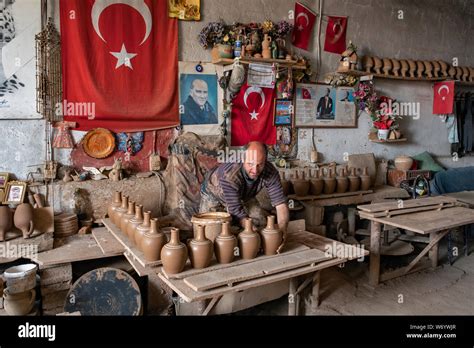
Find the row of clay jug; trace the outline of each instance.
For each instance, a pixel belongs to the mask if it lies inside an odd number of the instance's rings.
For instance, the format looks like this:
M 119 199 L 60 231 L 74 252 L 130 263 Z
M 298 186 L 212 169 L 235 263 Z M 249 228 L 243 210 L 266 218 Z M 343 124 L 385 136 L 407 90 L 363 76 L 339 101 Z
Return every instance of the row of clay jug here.
M 23 238 L 27 239 L 30 238 L 34 231 L 34 210 L 33 206 L 29 203 L 24 203 L 17 206 L 13 215 L 11 208 L 7 206 L 0 206 L 0 242 L 5 241 L 6 232 L 10 232 L 13 227 L 13 223 L 16 228 L 22 231 Z
M 362 191 L 368 191 L 371 185 L 371 179 L 368 173 L 368 168 L 364 168 L 360 175 L 357 168 L 351 168 L 350 173 L 344 168 L 339 168 L 339 175 L 335 176 L 335 168 L 330 167 L 324 174 L 324 168 L 310 170 L 310 178 L 305 178 L 305 172 L 296 170 L 294 179 L 287 181 L 284 173 L 280 173 L 281 182 L 284 194 L 288 195 L 292 187 L 296 196 L 301 197 L 307 196 L 308 194 L 317 196 L 321 194 L 327 194 L 351 192 Z

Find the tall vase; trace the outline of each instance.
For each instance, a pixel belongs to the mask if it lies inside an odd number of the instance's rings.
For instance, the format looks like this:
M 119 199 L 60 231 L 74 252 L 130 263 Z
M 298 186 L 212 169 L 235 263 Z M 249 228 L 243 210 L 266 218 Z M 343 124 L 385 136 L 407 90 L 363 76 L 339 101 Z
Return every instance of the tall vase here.
M 336 188 L 336 180 L 333 173 L 332 168 L 330 168 L 329 167 L 328 172 L 326 177 L 324 177 L 324 194 L 333 194 Z
M 121 219 L 123 215 L 127 213 L 128 209 L 128 205 L 129 197 L 127 196 L 122 196 L 122 199 L 121 206 L 114 211 L 114 217 L 113 221 L 116 226 L 120 228 Z
M 208 267 L 211 261 L 213 253 L 213 244 L 210 240 L 205 237 L 205 231 L 203 225 L 198 225 L 197 230 L 196 237 L 189 242 L 189 256 L 191 263 L 192 267 L 196 269 L 200 269 Z
M 109 205 L 107 210 L 108 214 L 110 220 L 114 223 L 114 214 L 115 210 L 119 208 L 121 206 L 122 194 L 120 191 L 115 191 L 113 196 L 113 200 Z
M 349 177 L 348 175 L 349 183 L 349 191 L 351 192 L 355 192 L 359 190 L 360 186 L 360 180 L 359 176 L 357 176 L 356 172 L 356 168 L 351 168 L 351 171 Z
M 22 231 L 23 237 L 25 239 L 30 238 L 34 230 L 34 224 L 33 220 L 34 214 L 32 205 L 29 203 L 22 203 L 16 208 L 14 216 L 14 225 Z
M 136 204 L 135 209 L 135 216 L 128 221 L 127 228 L 127 232 L 128 237 L 132 244 L 135 244 L 135 230 L 139 225 L 143 223 L 143 206 L 139 204 Z
M 128 211 L 124 214 L 123 214 L 121 219 L 120 222 L 120 228 L 123 233 L 128 236 L 126 233 L 126 231 L 127 225 L 129 220 L 135 216 L 135 202 L 131 201 L 129 201 L 128 204 Z
M 347 190 L 349 186 L 349 180 L 346 175 L 345 169 L 343 168 L 341 168 L 339 172 L 340 175 L 336 178 L 337 182 L 337 187 L 336 192 L 339 193 L 345 193 Z
M 229 222 L 223 222 L 222 226 L 222 230 L 220 234 L 216 238 L 214 245 L 215 253 L 217 261 L 222 264 L 231 263 L 234 259 L 235 255 L 234 250 L 237 246 L 237 239 L 230 231 L 230 226 Z
M 257 255 L 259 251 L 261 243 L 260 235 L 253 231 L 252 222 L 252 218 L 245 218 L 245 227 L 243 231 L 238 235 L 238 238 L 240 253 L 243 259 L 254 259 Z
M 366 166 L 363 171 L 362 175 L 360 175 L 361 185 L 361 189 L 362 191 L 366 191 L 370 189 L 371 185 L 371 179 L 368 173 L 368 169 Z
M 174 228 L 171 231 L 171 235 L 170 242 L 165 245 L 162 249 L 161 254 L 161 258 L 165 272 L 169 274 L 173 274 L 180 273 L 184 268 L 188 255 L 187 249 L 184 243 L 180 243 L 179 230 L 180 229 Z
M 144 234 L 148 232 L 149 231 L 151 227 L 150 223 L 151 217 L 151 211 L 144 212 L 144 216 L 143 223 L 137 226 L 135 230 L 134 236 L 134 240 L 137 248 L 140 251 L 142 251 L 141 247 Z
M 324 182 L 322 178 L 320 177 L 320 173 L 318 169 L 316 169 L 313 176 L 310 180 L 310 193 L 313 195 L 317 195 L 321 194 L 324 187 Z
M 161 251 L 166 242 L 166 237 L 163 232 L 159 229 L 158 218 L 152 218 L 150 222 L 150 230 L 143 235 L 141 247 L 146 261 L 152 262 L 160 260 Z
M 271 215 L 267 217 L 267 225 L 261 232 L 262 237 L 263 251 L 265 255 L 275 255 L 279 246 L 282 244 L 283 236 L 282 232 L 279 229 L 275 228 L 275 215 Z

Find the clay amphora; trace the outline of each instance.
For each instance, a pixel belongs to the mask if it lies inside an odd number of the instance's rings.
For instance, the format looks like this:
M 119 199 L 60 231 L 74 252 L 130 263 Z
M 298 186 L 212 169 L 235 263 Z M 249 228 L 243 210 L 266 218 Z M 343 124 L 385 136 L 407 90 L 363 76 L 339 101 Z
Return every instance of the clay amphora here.
M 126 235 L 129 236 L 126 234 L 126 230 L 127 226 L 129 220 L 135 216 L 135 202 L 131 201 L 129 201 L 128 204 L 128 209 L 126 213 L 122 215 L 119 226 L 120 226 L 121 231 Z
M 108 212 L 109 219 L 114 223 L 114 214 L 115 210 L 119 208 L 121 206 L 122 194 L 120 191 L 115 191 L 113 197 L 113 201 L 109 204 L 107 212 Z
M 148 211 L 143 213 L 144 218 L 142 224 L 138 225 L 135 229 L 134 234 L 134 241 L 138 250 L 142 251 L 141 249 L 142 241 L 144 234 L 148 232 L 149 231 L 151 227 L 150 223 L 151 217 L 151 211 Z
M 286 180 L 285 174 L 284 172 L 280 172 L 280 179 L 284 195 L 287 196 L 289 193 L 290 186 L 290 182 Z
M 133 244 L 135 244 L 135 229 L 140 225 L 143 223 L 143 206 L 139 204 L 135 204 L 135 216 L 128 221 L 127 226 L 126 234 L 128 235 L 129 239 L 132 243 Z
M 361 190 L 363 191 L 368 191 L 371 185 L 371 179 L 368 173 L 368 169 L 366 166 L 363 171 L 362 175 L 360 175 L 361 183 Z
M 7 232 L 11 231 L 12 227 L 12 213 L 9 207 L 7 206 L 0 206 L 0 242 L 4 242 L 6 233 Z
M 23 238 L 27 239 L 31 236 L 34 230 L 33 216 L 34 216 L 33 212 L 33 208 L 31 204 L 27 203 L 23 203 L 18 206 L 15 211 L 14 218 L 14 224 L 17 228 L 21 230 L 23 235 Z
M 205 237 L 205 226 L 201 225 L 197 225 L 197 230 L 196 237 L 189 242 L 188 246 L 189 252 L 189 256 L 191 263 L 192 267 L 196 269 L 200 269 L 208 267 L 211 261 L 213 254 L 213 244 L 210 240 Z
M 328 170 L 327 176 L 323 178 L 324 182 L 324 194 L 333 194 L 336 188 L 336 178 L 334 177 L 333 170 L 334 169 L 330 168 Z
M 316 169 L 313 173 L 314 174 L 312 178 L 310 180 L 310 193 L 313 195 L 319 195 L 322 193 L 324 186 L 324 181 L 321 177 L 320 175 L 320 171 Z
M 259 234 L 253 231 L 252 222 L 252 218 L 247 218 L 245 221 L 245 229 L 238 235 L 238 239 L 240 254 L 243 259 L 252 259 L 256 257 L 259 251 L 261 242 Z
M 169 274 L 175 274 L 181 272 L 184 268 L 188 255 L 187 249 L 184 243 L 180 242 L 179 229 L 175 228 L 172 228 L 170 242 L 165 245 L 164 246 L 161 251 L 161 259 L 165 272 Z
M 275 255 L 278 248 L 281 244 L 283 235 L 281 231 L 275 228 L 275 215 L 271 215 L 267 217 L 267 226 L 261 231 L 263 251 L 265 255 Z
M 5 288 L 3 293 L 4 305 L 6 312 L 10 315 L 16 315 L 16 316 L 29 314 L 34 307 L 36 294 L 35 288 L 24 292 L 13 294 L 9 293 L 8 288 Z
M 346 173 L 344 168 L 341 168 L 339 173 L 340 175 L 336 177 L 337 183 L 337 187 L 336 192 L 339 193 L 345 193 L 347 190 L 349 186 L 349 180 L 346 176 Z
M 231 263 L 234 259 L 235 254 L 234 253 L 237 246 L 237 239 L 230 231 L 230 226 L 229 222 L 223 222 L 222 226 L 222 230 L 220 234 L 216 238 L 214 244 L 214 249 L 216 258 L 218 262 L 222 264 Z
M 354 192 L 359 190 L 360 186 L 360 180 L 359 176 L 357 176 L 356 172 L 356 168 L 351 168 L 351 173 L 348 177 L 349 181 L 349 192 Z
M 152 218 L 150 222 L 150 230 L 144 234 L 142 240 L 141 249 L 143 252 L 146 261 L 152 262 L 160 260 L 161 251 L 166 242 L 166 237 L 159 228 L 158 218 Z
M 310 185 L 309 181 L 304 178 L 304 173 L 303 171 L 302 178 L 299 177 L 298 171 L 296 171 L 295 174 L 295 179 L 292 180 L 293 189 L 294 189 L 296 195 L 300 197 L 306 196 L 308 193 L 310 186 Z
M 123 215 L 127 213 L 128 209 L 128 205 L 129 197 L 127 196 L 122 196 L 122 199 L 121 206 L 114 211 L 113 216 L 114 216 L 113 220 L 114 224 L 118 227 L 120 227 L 121 219 Z

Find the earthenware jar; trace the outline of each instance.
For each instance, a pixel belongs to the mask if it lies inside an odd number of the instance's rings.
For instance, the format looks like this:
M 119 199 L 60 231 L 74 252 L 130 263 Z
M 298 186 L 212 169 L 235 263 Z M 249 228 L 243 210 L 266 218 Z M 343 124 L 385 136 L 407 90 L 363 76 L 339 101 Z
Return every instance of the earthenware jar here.
M 400 60 L 401 69 L 400 70 L 401 76 L 406 77 L 408 76 L 409 66 L 407 61 L 405 60 Z
M 368 173 L 368 169 L 369 168 L 365 167 L 362 174 L 360 175 L 361 185 L 361 189 L 362 191 L 366 191 L 370 189 L 371 185 L 371 179 Z
M 382 73 L 381 69 L 383 65 L 383 62 L 380 58 L 376 57 L 372 57 L 374 62 L 374 66 L 373 68 L 376 74 L 380 74 Z
M 143 206 L 139 204 L 135 204 L 135 216 L 128 221 L 127 226 L 126 234 L 128 235 L 129 239 L 132 243 L 133 244 L 135 244 L 135 229 L 140 225 L 143 223 Z
M 231 263 L 234 259 L 235 253 L 235 249 L 237 246 L 237 239 L 230 231 L 230 226 L 229 222 L 224 222 L 222 225 L 222 230 L 220 234 L 216 238 L 214 244 L 214 249 L 216 258 L 218 262 L 222 264 Z
M 313 171 L 313 175 L 311 179 L 310 180 L 310 193 L 313 195 L 319 195 L 322 193 L 324 186 L 324 181 L 321 177 L 320 175 L 320 171 L 317 169 Z
M 392 63 L 391 59 L 384 58 L 383 61 L 383 72 L 385 76 L 390 75 L 390 74 L 392 70 Z
M 324 179 L 324 194 L 333 194 L 336 188 L 336 179 L 334 176 L 333 169 L 329 167 L 326 178 L 325 176 Z
M 198 224 L 197 229 L 196 237 L 189 242 L 188 246 L 189 256 L 191 263 L 192 267 L 196 269 L 200 269 L 208 267 L 211 261 L 213 254 L 213 244 L 210 240 L 205 237 L 205 226 L 199 225 Z
M 129 220 L 135 216 L 135 202 L 131 201 L 129 201 L 128 204 L 128 209 L 126 213 L 122 215 L 119 226 L 120 226 L 121 231 L 126 235 L 129 236 L 126 234 L 126 230 L 127 226 Z
M 349 180 L 346 175 L 346 172 L 344 168 L 341 168 L 339 172 L 340 175 L 336 177 L 337 183 L 337 187 L 336 192 L 339 193 L 344 193 L 347 191 L 349 184 Z
M 151 227 L 150 223 L 151 217 L 151 211 L 147 211 L 142 215 L 144 215 L 144 219 L 142 223 L 136 227 L 134 234 L 134 241 L 138 250 L 143 251 L 141 250 L 142 240 L 145 233 L 149 232 L 149 231 Z
M 432 71 L 433 73 L 433 67 L 430 61 L 423 61 L 424 69 L 426 77 L 431 78 L 433 77 Z
M 238 235 L 238 239 L 240 254 L 243 259 L 252 259 L 256 257 L 259 251 L 261 243 L 260 235 L 253 230 L 252 221 L 250 217 L 245 220 L 245 227 L 243 231 Z
M 35 303 L 35 299 L 36 293 L 35 288 L 24 292 L 13 294 L 10 293 L 8 288 L 5 288 L 3 292 L 4 306 L 6 312 L 10 315 L 26 315 L 32 310 Z
M 404 155 L 400 156 L 397 156 L 394 161 L 396 169 L 403 171 L 407 171 L 411 168 L 413 164 L 413 160 L 411 157 Z
M 265 255 L 275 255 L 278 248 L 282 243 L 283 234 L 279 229 L 275 228 L 275 215 L 271 215 L 267 217 L 267 226 L 261 231 L 263 251 Z
M 400 61 L 395 59 L 391 59 L 392 67 L 392 73 L 394 76 L 398 76 L 400 75 L 399 73 L 401 66 L 401 65 Z
M 452 66 L 450 66 L 448 70 L 448 73 L 449 77 L 454 78 L 456 77 L 456 68 Z
M 184 268 L 188 255 L 187 248 L 184 243 L 180 242 L 179 229 L 175 228 L 172 228 L 170 242 L 163 246 L 161 253 L 161 259 L 165 272 L 169 274 L 175 274 L 181 272 Z
M 368 56 L 364 56 L 362 59 L 362 64 L 365 71 L 365 72 L 370 73 L 374 64 L 372 57 Z
M 114 216 L 113 221 L 116 226 L 120 228 L 121 219 L 123 215 L 127 213 L 128 209 L 128 205 L 129 197 L 127 196 L 122 196 L 122 199 L 121 206 L 114 211 L 113 216 Z
M 439 77 L 440 75 L 441 66 L 440 65 L 438 61 L 432 61 L 431 63 L 433 67 L 433 76 L 435 77 Z
M 286 172 L 280 172 L 280 179 L 284 195 L 287 196 L 289 193 L 290 186 L 290 182 L 286 180 L 285 173 Z
M 356 168 L 351 168 L 351 172 L 349 176 L 348 175 L 349 183 L 349 191 L 351 192 L 355 192 L 359 190 L 360 184 L 360 180 L 359 176 L 357 176 L 356 172 Z
M 407 60 L 407 62 L 409 66 L 409 77 L 413 77 L 412 78 L 416 77 L 416 73 L 417 65 L 416 61 L 412 60 Z
M 425 66 L 423 61 L 416 61 L 417 71 L 417 78 L 423 78 L 425 69 Z
M 22 231 L 23 238 L 27 239 L 31 236 L 34 230 L 33 213 L 33 208 L 31 204 L 27 203 L 22 203 L 16 208 L 14 216 L 14 224 L 18 229 Z
M 299 174 L 297 170 L 295 173 L 295 179 L 292 180 L 293 189 L 294 189 L 296 195 L 300 197 L 306 196 L 308 193 L 310 186 L 310 185 L 309 181 L 305 179 L 304 174 L 304 172 L 302 172 L 302 176 L 300 179 Z
M 2 242 L 5 240 L 6 232 L 9 232 L 12 228 L 12 213 L 9 207 L 7 206 L 0 206 L 0 242 Z
M 161 251 L 166 242 L 166 237 L 163 232 L 159 228 L 158 218 L 152 218 L 150 222 L 150 230 L 144 234 L 142 240 L 141 249 L 143 252 L 146 261 L 152 262 L 160 260 Z
M 113 201 L 109 204 L 107 212 L 108 212 L 109 219 L 114 223 L 114 214 L 115 210 L 122 206 L 121 205 L 122 195 L 120 191 L 115 191 L 113 197 Z
M 440 73 L 442 77 L 448 77 L 448 64 L 446 62 L 442 61 L 438 61 L 438 62 L 440 66 Z

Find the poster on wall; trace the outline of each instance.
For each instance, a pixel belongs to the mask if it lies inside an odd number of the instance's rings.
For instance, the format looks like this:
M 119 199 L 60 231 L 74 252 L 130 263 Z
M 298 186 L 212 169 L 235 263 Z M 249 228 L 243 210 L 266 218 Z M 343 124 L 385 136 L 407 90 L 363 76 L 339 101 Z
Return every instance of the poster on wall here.
M 215 135 L 220 134 L 220 124 L 224 121 L 221 119 L 222 107 L 222 91 L 218 84 L 218 71 L 219 67 L 209 63 L 187 62 L 179 62 L 179 101 L 180 118 L 184 131 L 188 131 L 203 135 Z
M 0 119 L 38 119 L 43 117 L 36 112 L 36 71 L 35 48 L 35 35 L 41 31 L 41 14 L 40 1 L 34 0 L 2 0 L 0 4 Z

